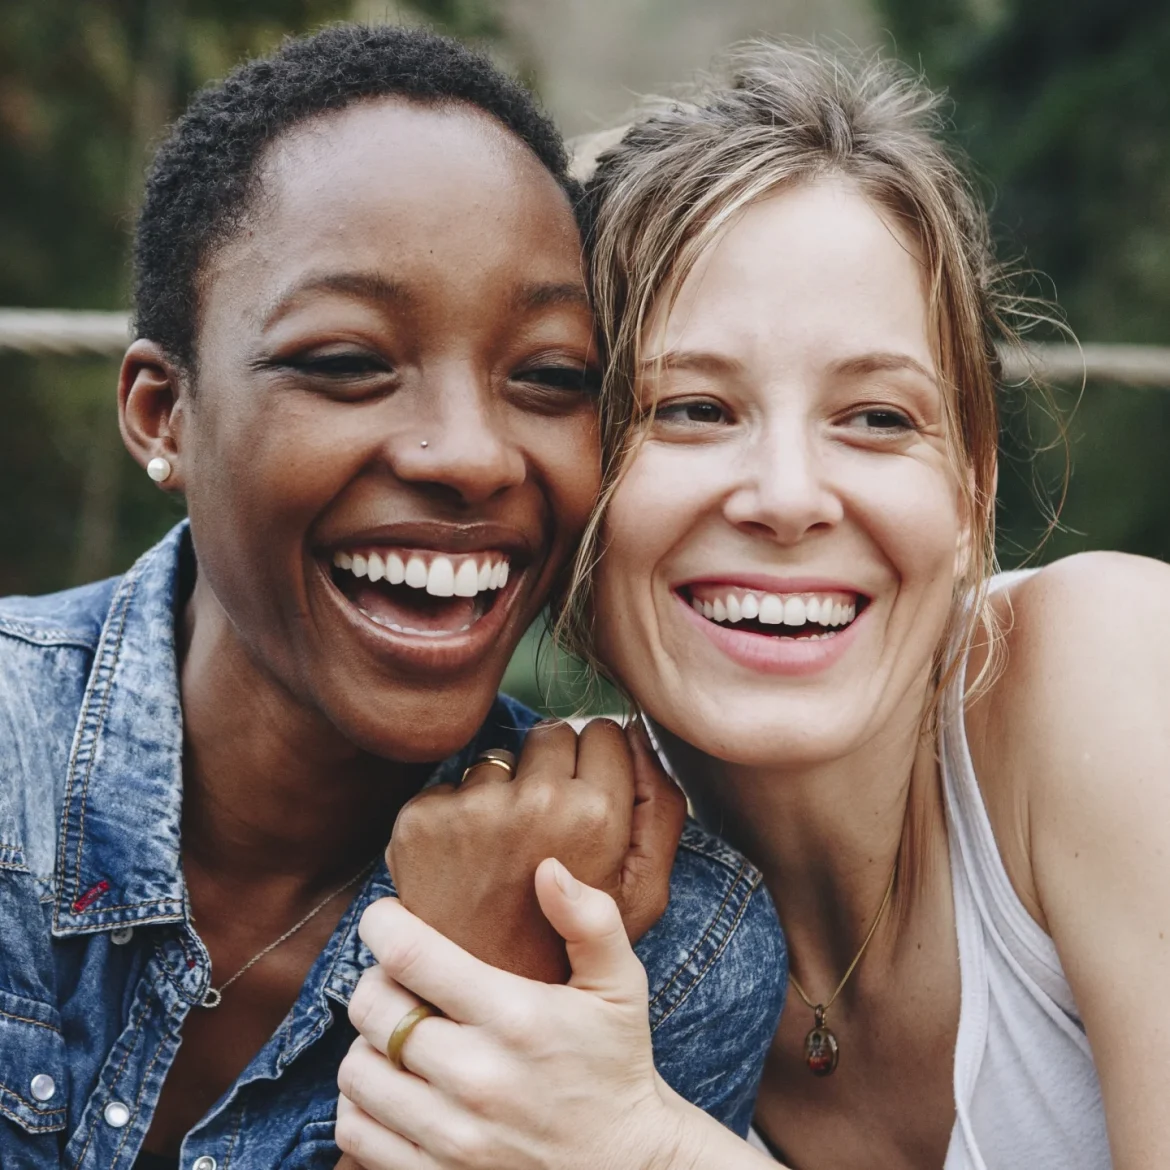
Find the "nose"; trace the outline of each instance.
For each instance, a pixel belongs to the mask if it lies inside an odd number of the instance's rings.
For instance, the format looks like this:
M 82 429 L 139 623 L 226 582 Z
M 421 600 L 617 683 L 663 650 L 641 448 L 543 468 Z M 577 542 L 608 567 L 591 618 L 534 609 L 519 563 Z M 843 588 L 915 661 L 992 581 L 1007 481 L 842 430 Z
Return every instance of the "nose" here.
M 773 419 L 751 437 L 740 461 L 739 482 L 725 500 L 724 513 L 728 521 L 741 530 L 786 544 L 794 544 L 816 530 L 828 531 L 841 521 L 844 511 L 842 500 L 831 482 L 829 462 L 812 425 L 791 417 Z
M 476 379 L 457 371 L 445 377 L 430 379 L 421 392 L 426 404 L 405 427 L 398 428 L 388 445 L 389 460 L 397 478 L 461 505 L 478 505 L 525 481 L 527 464 L 523 452 L 508 432 L 506 408 L 494 398 L 490 387 L 478 385 Z

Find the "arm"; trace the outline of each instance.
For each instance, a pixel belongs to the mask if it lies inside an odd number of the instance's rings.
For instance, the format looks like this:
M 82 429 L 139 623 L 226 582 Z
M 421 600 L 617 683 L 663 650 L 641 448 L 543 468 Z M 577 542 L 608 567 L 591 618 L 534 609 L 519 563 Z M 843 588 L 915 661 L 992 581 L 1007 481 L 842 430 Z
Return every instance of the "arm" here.
M 461 786 L 439 785 L 424 791 L 401 810 L 386 854 L 398 897 L 409 910 L 474 955 L 498 967 L 549 982 L 562 982 L 569 974 L 564 944 L 539 909 L 532 879 L 542 858 L 556 856 L 587 883 L 607 891 L 617 902 L 630 937 L 636 940 L 663 914 L 667 904 L 671 870 L 686 811 L 685 797 L 658 765 L 639 723 L 624 731 L 610 720 L 592 720 L 578 736 L 568 724 L 540 724 L 529 733 L 513 778 L 494 765 L 473 766 Z
M 566 940 L 573 971 L 568 987 L 533 983 L 481 964 L 388 899 L 367 909 L 361 934 L 380 962 L 363 976 L 351 1004 L 351 1017 L 362 1034 L 341 1066 L 337 1140 L 343 1151 L 369 1170 L 513 1170 L 541 1167 L 578 1170 L 774 1170 L 775 1164 L 672 1092 L 655 1072 L 650 1047 L 645 972 L 633 954 L 612 898 L 577 883 L 558 862 L 544 862 L 535 882 L 541 907 Z M 411 991 L 442 1008 L 449 1018 L 424 1020 L 412 1033 L 401 1055 L 407 1071 L 396 1070 L 382 1054 L 392 1028 L 417 1001 Z
M 1016 592 L 1007 670 L 997 685 L 988 741 L 1004 744 L 996 782 L 1024 795 L 1023 837 L 1031 868 L 1031 887 L 1020 894 L 1054 940 L 1087 1033 L 1100 1079 L 1114 1164 L 1120 1170 L 1145 1170 L 1170 1164 L 1170 1000 L 1164 992 L 1170 987 L 1170 567 L 1136 558 L 1093 553 L 1045 569 Z

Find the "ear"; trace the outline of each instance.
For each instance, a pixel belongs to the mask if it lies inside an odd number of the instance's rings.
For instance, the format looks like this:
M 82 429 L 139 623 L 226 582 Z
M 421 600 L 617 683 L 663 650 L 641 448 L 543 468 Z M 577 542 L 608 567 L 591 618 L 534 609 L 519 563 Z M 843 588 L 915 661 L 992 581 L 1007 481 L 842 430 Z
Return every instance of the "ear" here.
M 186 376 L 157 343 L 141 338 L 133 342 L 126 352 L 121 365 L 118 386 L 119 425 L 124 444 L 136 461 L 145 469 L 152 459 L 163 458 L 170 464 L 171 472 L 160 485 L 164 490 L 183 490 L 183 476 L 181 444 L 182 421 L 186 411 Z

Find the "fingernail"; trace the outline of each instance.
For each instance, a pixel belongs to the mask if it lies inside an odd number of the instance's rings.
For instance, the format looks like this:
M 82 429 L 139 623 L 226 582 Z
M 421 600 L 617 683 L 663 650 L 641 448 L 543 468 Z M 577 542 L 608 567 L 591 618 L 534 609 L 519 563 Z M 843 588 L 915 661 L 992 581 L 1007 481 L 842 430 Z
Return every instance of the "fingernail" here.
M 563 894 L 570 900 L 578 900 L 581 894 L 582 888 L 581 884 L 558 860 L 553 859 L 554 877 Z

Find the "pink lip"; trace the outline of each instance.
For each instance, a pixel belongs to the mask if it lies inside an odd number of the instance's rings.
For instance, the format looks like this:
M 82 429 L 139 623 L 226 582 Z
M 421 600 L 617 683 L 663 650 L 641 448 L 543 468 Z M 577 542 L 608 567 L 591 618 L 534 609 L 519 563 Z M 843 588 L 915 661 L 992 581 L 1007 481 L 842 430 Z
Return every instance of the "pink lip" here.
M 674 583 L 671 588 L 676 591 L 695 585 L 719 585 L 777 594 L 826 593 L 846 593 L 869 599 L 869 595 L 851 584 L 825 578 L 807 577 L 777 577 L 764 574 L 743 574 L 733 573 L 707 577 L 698 577 Z
M 739 665 L 762 674 L 804 676 L 826 670 L 842 658 L 856 637 L 856 631 L 867 615 L 868 607 L 862 609 L 851 624 L 827 639 L 800 639 L 758 634 L 715 623 L 698 613 L 675 591 L 673 595 L 686 620 L 690 622 L 713 643 L 715 647 Z M 808 585 L 801 579 L 786 581 L 782 589 L 772 584 L 765 586 L 746 582 L 741 578 L 718 578 L 719 583 L 775 592 L 795 593 L 825 591 L 857 592 L 853 589 L 818 581 Z
M 375 622 L 349 601 L 333 582 L 327 569 L 320 567 L 325 590 L 339 610 L 342 618 L 359 639 L 390 669 L 429 675 L 458 674 L 476 665 L 498 641 L 515 607 L 524 573 L 519 573 L 498 593 L 492 608 L 466 631 L 435 638 L 396 632 Z

